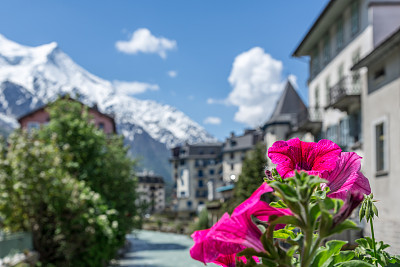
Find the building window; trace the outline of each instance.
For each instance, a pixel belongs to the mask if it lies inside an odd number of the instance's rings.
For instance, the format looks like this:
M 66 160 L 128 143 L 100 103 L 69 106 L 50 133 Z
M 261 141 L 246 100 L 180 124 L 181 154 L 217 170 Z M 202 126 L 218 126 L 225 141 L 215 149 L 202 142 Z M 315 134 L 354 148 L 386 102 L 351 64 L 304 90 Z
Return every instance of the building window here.
M 344 19 L 340 18 L 337 23 L 336 36 L 336 45 L 337 51 L 340 51 L 344 46 L 344 33 L 343 24 L 343 20 Z
M 382 68 L 378 69 L 378 70 L 374 72 L 374 76 L 373 77 L 375 81 L 382 79 L 385 75 L 385 68 Z
M 324 64 L 326 64 L 330 61 L 331 57 L 330 45 L 330 41 L 329 34 L 327 34 L 324 39 L 323 50 L 323 60 Z
M 319 99 L 319 87 L 318 85 L 315 89 L 314 96 L 315 94 L 315 105 L 314 105 L 317 110 L 318 110 L 320 106 Z
M 318 45 L 314 50 L 314 52 L 311 61 L 311 73 L 312 77 L 315 77 L 319 71 L 319 52 Z
M 360 93 L 361 91 L 361 82 L 359 70 L 357 70 L 352 72 L 352 91 L 355 93 Z M 358 49 L 353 53 L 352 58 L 352 63 L 353 65 L 359 62 L 360 60 L 360 49 Z
M 234 164 L 231 164 L 231 170 L 234 170 Z
M 326 95 L 326 101 L 327 105 L 325 106 L 329 106 L 330 104 L 330 77 L 328 76 L 325 81 Z
M 100 122 L 98 126 L 99 128 L 99 129 L 103 130 L 105 126 L 103 122 Z
M 338 79 L 340 83 L 344 78 L 344 65 L 345 64 L 341 63 L 338 68 Z
M 204 185 L 203 180 L 199 180 L 198 182 L 198 186 L 201 187 L 205 186 Z
M 350 118 L 346 117 L 340 121 L 339 126 L 339 144 L 343 147 L 345 147 L 349 145 L 349 131 L 350 133 L 349 124 L 349 119 Z
M 234 159 L 234 153 L 232 151 L 230 154 L 230 159 Z
M 198 170 L 198 177 L 203 177 L 203 171 L 202 170 Z
M 187 201 L 187 206 L 190 207 L 192 206 L 192 202 L 191 201 Z
M 209 172 L 210 175 L 214 175 L 215 172 L 214 169 L 210 169 Z
M 352 36 L 353 36 L 358 33 L 360 26 L 360 16 L 359 3 L 358 1 L 354 1 L 351 7 L 351 32 Z
M 332 125 L 334 126 L 329 126 L 327 129 L 326 134 L 326 138 L 336 143 L 338 143 L 338 126 L 336 125 Z
M 388 146 L 387 141 L 388 143 L 388 137 L 386 128 L 387 126 L 385 122 L 386 121 L 382 121 L 376 124 L 375 125 L 375 145 L 376 171 L 377 173 L 385 171 L 389 170 L 388 169 L 388 159 L 387 155 L 388 151 L 387 151 Z

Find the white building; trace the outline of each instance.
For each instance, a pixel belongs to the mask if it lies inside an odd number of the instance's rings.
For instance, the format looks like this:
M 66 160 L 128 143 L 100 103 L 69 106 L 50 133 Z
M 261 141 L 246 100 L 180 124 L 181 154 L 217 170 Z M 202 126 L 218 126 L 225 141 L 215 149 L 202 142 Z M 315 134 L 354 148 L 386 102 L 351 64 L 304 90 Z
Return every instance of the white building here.
M 172 164 L 172 173 L 175 183 L 175 190 L 174 209 L 178 212 L 180 216 L 187 217 L 197 212 L 199 208 L 205 205 L 206 201 L 216 199 L 216 189 L 222 182 L 222 172 L 221 157 L 222 143 L 204 143 L 202 144 L 187 144 L 172 149 L 172 157 L 170 161 Z
M 148 213 L 162 212 L 165 208 L 165 186 L 164 181 L 162 177 L 147 173 L 138 174 L 138 188 L 137 186 L 138 200 L 139 202 L 148 205 Z
M 223 182 L 226 184 L 237 182 L 241 173 L 242 169 L 243 162 L 248 152 L 252 150 L 257 143 L 262 141 L 263 137 L 263 134 L 261 130 L 249 129 L 244 131 L 244 134 L 236 137 L 234 133 L 231 133 L 231 135 L 223 144 L 222 157 Z
M 331 0 L 307 33 L 293 54 L 294 57 L 310 57 L 309 98 L 309 106 L 313 109 L 325 108 L 322 123 L 322 137 L 329 139 L 339 144 L 343 150 L 354 151 L 362 154 L 362 143 L 363 137 L 361 129 L 362 118 L 361 113 L 361 92 L 366 90 L 366 84 L 364 83 L 365 71 L 361 69 L 351 71 L 351 67 L 367 54 L 381 41 L 396 29 L 400 21 L 400 10 L 399 1 L 346 0 Z
M 363 171 L 369 179 L 376 198 L 382 200 L 378 205 L 380 209 L 380 217 L 376 222 L 377 240 L 381 239 L 393 245 L 392 252 L 398 253 L 400 249 L 400 234 L 398 230 L 400 216 L 399 209 L 396 205 L 398 201 L 398 194 L 399 161 L 397 154 L 400 147 L 399 138 L 400 111 L 399 106 L 400 97 L 399 72 L 400 65 L 398 43 L 399 33 L 395 33 L 400 25 L 400 0 L 385 1 L 361 0 L 331 0 L 314 23 L 294 52 L 293 57 L 310 57 L 309 102 L 311 108 L 325 108 L 320 136 L 338 143 L 344 151 L 355 151 L 363 156 Z
M 399 153 L 400 149 L 400 28 L 395 33 L 382 42 L 368 55 L 352 68 L 358 70 L 364 67 L 368 67 L 368 72 L 365 82 L 368 85 L 366 90 L 362 92 L 362 105 L 364 145 L 364 174 L 369 178 L 374 196 L 379 201 L 376 204 L 379 210 L 379 217 L 374 222 L 374 226 L 377 240 L 382 240 L 391 245 L 390 252 L 398 254 L 400 250 L 400 204 L 400 195 L 399 191 L 400 185 L 400 157 Z

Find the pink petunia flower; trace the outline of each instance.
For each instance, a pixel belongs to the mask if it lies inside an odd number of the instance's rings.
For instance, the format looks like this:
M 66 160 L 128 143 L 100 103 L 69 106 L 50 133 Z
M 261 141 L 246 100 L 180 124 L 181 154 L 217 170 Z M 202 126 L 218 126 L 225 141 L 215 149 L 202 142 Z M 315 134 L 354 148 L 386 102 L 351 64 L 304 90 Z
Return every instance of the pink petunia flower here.
M 205 230 L 195 231 L 192 236 L 195 243 L 190 251 L 191 257 L 204 263 L 210 262 L 219 263 L 223 260 L 231 261 L 236 258 L 236 254 L 246 248 L 252 248 L 259 252 L 264 250 L 263 246 L 260 240 L 262 234 L 258 227 L 252 222 L 252 215 L 263 221 L 268 221 L 269 216 L 274 215 L 280 216 L 292 214 L 289 209 L 281 209 L 270 207 L 267 203 L 260 200 L 262 194 L 273 191 L 274 190 L 264 182 L 252 195 L 251 197 L 236 207 L 231 216 L 226 212 L 222 217 L 212 228 Z M 226 264 L 225 266 L 235 266 Z
M 346 199 L 343 205 L 338 213 L 333 217 L 332 228 L 333 228 L 345 220 L 352 214 L 353 210 L 359 206 L 363 200 L 364 199 L 364 195 L 362 192 L 358 191 L 349 191 L 347 194 Z
M 311 175 L 317 175 L 324 179 L 336 166 L 336 164 L 341 152 L 340 146 L 329 140 L 321 140 L 317 143 L 311 142 L 305 142 L 301 141 L 297 138 L 286 141 L 276 141 L 268 150 L 268 156 L 274 164 L 277 164 L 277 172 L 284 178 L 293 177 L 295 173 L 295 170 L 300 171 L 304 171 Z
M 369 195 L 371 191 L 370 185 L 368 179 L 360 172 L 361 166 L 361 157 L 354 152 L 342 152 L 340 157 L 336 164 L 336 167 L 325 179 L 329 181 L 327 185 L 331 190 L 328 196 L 332 198 L 337 198 L 345 200 L 349 192 L 355 191 L 359 191 L 363 194 Z

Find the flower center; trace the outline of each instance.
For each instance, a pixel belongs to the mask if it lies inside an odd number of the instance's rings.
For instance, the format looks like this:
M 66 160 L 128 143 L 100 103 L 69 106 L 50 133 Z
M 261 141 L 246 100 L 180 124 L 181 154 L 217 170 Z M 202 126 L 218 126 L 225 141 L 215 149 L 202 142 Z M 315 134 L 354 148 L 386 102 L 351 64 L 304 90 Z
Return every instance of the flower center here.
M 297 170 L 301 170 L 310 171 L 312 170 L 312 167 L 308 162 L 304 161 L 300 161 L 302 162 L 298 162 L 296 165 L 295 169 Z

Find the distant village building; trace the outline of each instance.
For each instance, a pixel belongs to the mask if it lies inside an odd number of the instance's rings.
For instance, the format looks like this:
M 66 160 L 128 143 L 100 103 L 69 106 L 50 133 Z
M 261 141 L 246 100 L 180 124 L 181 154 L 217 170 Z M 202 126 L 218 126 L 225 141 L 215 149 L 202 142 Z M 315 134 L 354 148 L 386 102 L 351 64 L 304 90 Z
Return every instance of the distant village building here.
M 22 129 L 26 129 L 29 131 L 32 129 L 39 129 L 41 125 L 47 124 L 50 120 L 49 114 L 46 110 L 49 104 L 47 104 L 24 115 L 17 119 Z M 94 123 L 99 129 L 103 129 L 106 134 L 116 133 L 116 126 L 114 118 L 112 116 L 102 113 L 98 109 L 96 105 L 88 108 L 88 112 L 93 118 Z M 74 101 L 80 103 L 83 107 L 84 104 L 76 100 L 69 98 L 70 101 Z
M 241 173 L 243 161 L 249 151 L 251 151 L 258 142 L 262 142 L 263 137 L 262 130 L 249 129 L 245 130 L 244 134 L 240 136 L 235 136 L 235 134 L 231 132 L 231 136 L 223 143 L 222 154 L 223 183 L 230 183 L 237 182 Z
M 189 216 L 197 212 L 199 208 L 205 207 L 206 203 L 212 201 L 222 202 L 232 197 L 234 185 L 239 179 L 242 169 L 243 160 L 249 151 L 251 151 L 258 142 L 262 142 L 263 136 L 263 131 L 251 129 L 245 131 L 243 135 L 237 136 L 233 134 L 223 143 L 213 143 L 187 144 L 176 147 L 171 150 L 172 154 L 170 161 L 172 165 L 172 176 L 175 182 L 175 198 L 174 202 L 175 210 L 181 215 Z
M 199 207 L 205 206 L 205 204 L 208 200 L 212 200 L 216 198 L 216 187 L 222 183 L 222 172 L 221 157 L 222 143 L 205 143 L 201 144 L 186 144 L 172 149 L 172 156 L 170 160 L 172 167 L 172 174 L 175 184 L 175 192 L 174 209 L 178 212 L 180 216 L 184 216 L 188 217 L 197 212 Z
M 376 204 L 379 210 L 379 218 L 374 220 L 375 236 L 378 240 L 382 240 L 392 246 L 388 249 L 393 253 L 398 253 L 400 250 L 400 206 L 396 204 L 400 202 L 400 195 L 398 191 L 400 187 L 400 158 L 399 154 L 400 144 L 400 27 L 396 32 L 380 43 L 376 48 L 353 67 L 355 71 L 361 70 L 363 67 L 367 67 L 368 71 L 366 78 L 363 82 L 367 85 L 367 90 L 362 92 L 362 115 L 363 119 L 362 128 L 364 143 L 363 149 L 364 153 L 363 165 L 364 173 L 369 179 L 374 197 L 379 200 Z M 369 228 L 365 230 L 369 233 Z
M 154 213 L 161 212 L 165 210 L 165 186 L 164 179 L 160 176 L 148 173 L 142 173 L 138 175 L 138 185 L 137 189 L 138 195 L 138 202 L 142 203 L 148 206 L 148 213 Z

